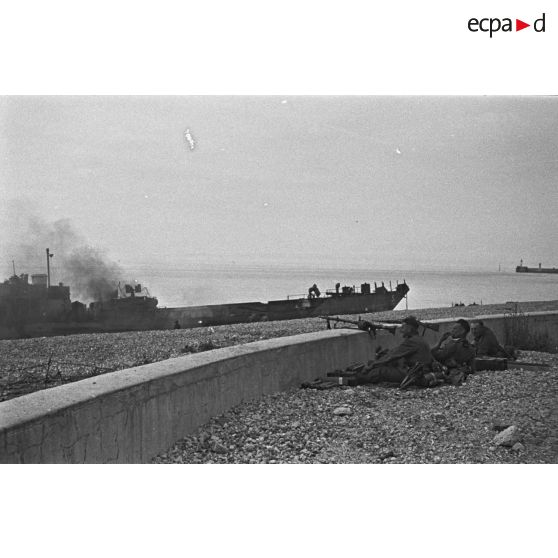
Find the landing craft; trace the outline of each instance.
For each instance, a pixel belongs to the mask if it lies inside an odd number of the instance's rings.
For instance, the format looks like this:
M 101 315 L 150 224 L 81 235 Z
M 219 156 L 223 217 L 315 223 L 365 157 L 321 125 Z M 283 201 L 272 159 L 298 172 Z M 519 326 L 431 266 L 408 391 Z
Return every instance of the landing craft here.
M 78 301 L 71 301 L 69 286 L 48 286 L 46 274 L 32 275 L 30 284 L 28 274 L 14 275 L 0 285 L 0 339 L 85 333 L 145 330 L 174 329 L 177 324 L 182 328 L 189 328 L 253 322 L 298 319 L 331 315 L 341 315 L 371 313 L 392 310 L 407 295 L 409 288 L 406 282 L 398 283 L 395 289 L 385 287 L 383 283 L 372 290 L 370 283 L 362 283 L 360 287 L 336 285 L 335 289 L 327 290 L 323 296 L 315 284 L 310 288 L 308 295 L 290 295 L 286 299 L 269 301 L 168 308 L 157 308 L 158 300 L 140 285 L 118 285 L 112 295 L 105 300 L 93 302 L 88 306 Z

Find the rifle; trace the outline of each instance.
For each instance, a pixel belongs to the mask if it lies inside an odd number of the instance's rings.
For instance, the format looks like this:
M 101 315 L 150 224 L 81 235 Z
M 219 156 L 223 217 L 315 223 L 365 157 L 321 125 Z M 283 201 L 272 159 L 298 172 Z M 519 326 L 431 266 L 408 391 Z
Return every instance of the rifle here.
M 368 332 L 371 335 L 375 335 L 377 329 L 386 330 L 395 335 L 397 327 L 394 325 L 387 325 L 382 323 L 366 321 L 367 320 L 352 320 L 342 319 L 338 317 L 320 316 L 320 319 L 323 319 L 327 321 L 327 329 L 331 329 L 331 322 L 338 323 L 344 323 L 356 325 L 358 329 Z
M 433 324 L 424 322 L 417 320 L 420 326 L 421 326 L 425 329 L 430 329 L 436 332 L 438 332 L 440 327 L 439 324 Z M 399 325 L 403 324 L 403 320 L 388 320 L 382 320 L 382 322 L 389 324 L 399 324 Z
M 539 363 L 535 363 L 519 361 L 512 361 L 507 363 L 508 369 L 516 369 L 525 368 L 529 370 L 541 368 L 549 368 L 550 366 L 549 364 Z

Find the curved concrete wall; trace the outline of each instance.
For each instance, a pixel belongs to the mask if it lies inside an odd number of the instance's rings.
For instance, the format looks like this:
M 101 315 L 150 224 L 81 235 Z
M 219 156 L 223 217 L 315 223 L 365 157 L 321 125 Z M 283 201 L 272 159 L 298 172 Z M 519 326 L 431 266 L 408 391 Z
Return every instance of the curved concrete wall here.
M 268 340 L 195 354 L 102 375 L 23 396 L 0 404 L 0 462 L 7 463 L 133 463 L 144 462 L 165 449 L 209 419 L 244 401 L 267 394 L 297 387 L 303 381 L 314 379 L 328 370 L 345 366 L 348 353 L 357 361 L 368 357 L 371 342 L 366 334 L 343 329 Z
M 377 346 L 390 347 L 399 342 L 399 337 L 380 330 L 375 339 L 363 332 L 340 329 L 263 341 L 186 356 L 98 376 L 62 386 L 41 391 L 0 403 L 0 463 L 141 463 L 147 461 L 213 417 L 242 402 L 275 392 L 297 388 L 302 382 L 325 376 L 327 372 L 372 358 Z M 529 315 L 529 327 L 547 334 L 558 352 L 558 313 L 540 312 Z M 484 321 L 503 339 L 504 316 L 487 316 Z M 439 320 L 441 333 L 451 327 L 453 320 Z M 427 330 L 427 339 L 434 343 L 439 334 Z

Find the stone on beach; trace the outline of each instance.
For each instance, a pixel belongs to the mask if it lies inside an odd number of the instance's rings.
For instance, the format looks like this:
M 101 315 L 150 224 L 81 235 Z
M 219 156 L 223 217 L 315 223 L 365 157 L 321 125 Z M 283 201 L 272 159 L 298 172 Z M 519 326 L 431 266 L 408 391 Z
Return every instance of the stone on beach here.
M 513 447 L 519 440 L 519 431 L 518 426 L 512 425 L 496 435 L 492 441 L 498 446 Z
M 338 407 L 334 409 L 333 414 L 339 416 L 349 415 L 353 413 L 352 412 L 351 408 L 346 406 L 341 406 L 343 407 Z

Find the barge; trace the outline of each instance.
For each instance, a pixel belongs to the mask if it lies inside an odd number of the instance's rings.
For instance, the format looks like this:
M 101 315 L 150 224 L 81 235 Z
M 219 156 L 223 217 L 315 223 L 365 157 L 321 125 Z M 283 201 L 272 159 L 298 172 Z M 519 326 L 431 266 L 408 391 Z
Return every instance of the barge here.
M 375 284 L 363 283 L 358 287 L 336 285 L 335 289 L 327 290 L 323 295 L 315 284 L 310 288 L 307 295 L 291 295 L 284 299 L 265 302 L 250 302 L 169 308 L 159 308 L 157 300 L 141 284 L 118 286 L 108 299 L 92 302 L 88 306 L 78 301 L 71 301 L 69 287 L 62 284 L 53 287 L 43 274 L 32 275 L 30 283 L 28 274 L 15 275 L 0 284 L 0 339 L 90 333 L 202 327 L 241 323 L 298 319 L 322 316 L 361 314 L 393 310 L 408 293 L 409 288 L 405 281 L 396 284 L 395 288 Z

